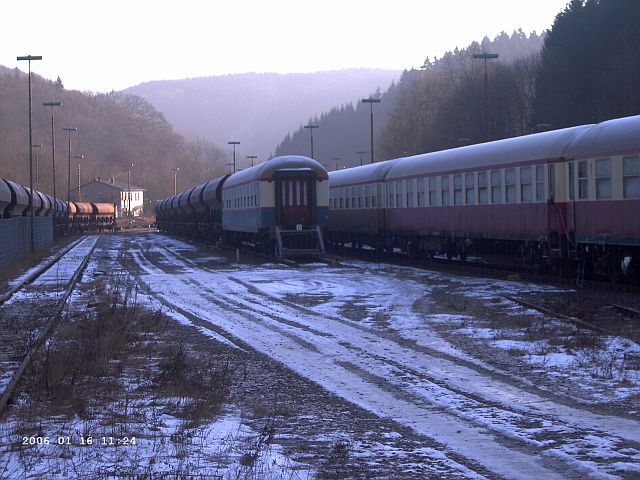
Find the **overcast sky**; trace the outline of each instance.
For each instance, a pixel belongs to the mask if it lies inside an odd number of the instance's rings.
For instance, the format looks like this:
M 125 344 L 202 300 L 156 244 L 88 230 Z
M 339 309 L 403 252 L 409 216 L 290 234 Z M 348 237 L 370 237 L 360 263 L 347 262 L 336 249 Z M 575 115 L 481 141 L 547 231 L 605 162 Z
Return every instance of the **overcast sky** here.
M 248 72 L 308 72 L 358 67 L 401 69 L 421 66 L 426 57 L 441 56 L 445 51 L 464 46 L 487 35 L 492 38 L 504 29 L 508 34 L 519 27 L 528 33 L 534 30 L 540 33 L 552 25 L 555 15 L 565 7 L 568 0 L 323 0 L 316 1 L 284 0 L 2 0 L 0 32 L 0 65 L 27 70 L 26 62 L 16 62 L 16 56 L 42 55 L 44 60 L 32 63 L 32 71 L 54 81 L 59 74 L 66 88 L 102 92 L 122 89 L 149 80 L 173 79 Z

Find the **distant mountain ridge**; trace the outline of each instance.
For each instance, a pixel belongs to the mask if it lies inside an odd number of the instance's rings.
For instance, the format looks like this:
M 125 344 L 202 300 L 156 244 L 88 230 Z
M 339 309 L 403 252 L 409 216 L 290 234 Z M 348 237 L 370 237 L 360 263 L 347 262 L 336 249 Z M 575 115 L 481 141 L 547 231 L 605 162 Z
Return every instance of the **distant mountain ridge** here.
M 350 69 L 346 70 L 307 73 L 278 74 L 274 73 L 250 73 L 176 80 L 146 82 L 123 91 L 140 96 L 148 101 L 165 116 L 178 132 L 186 136 L 201 136 L 224 148 L 228 141 L 241 141 L 238 149 L 239 155 L 259 155 L 258 161 L 262 161 L 275 151 L 277 144 L 290 132 L 294 131 L 311 118 L 317 117 L 335 107 L 354 102 L 377 91 L 385 92 L 391 84 L 400 77 L 401 71 L 373 69 Z

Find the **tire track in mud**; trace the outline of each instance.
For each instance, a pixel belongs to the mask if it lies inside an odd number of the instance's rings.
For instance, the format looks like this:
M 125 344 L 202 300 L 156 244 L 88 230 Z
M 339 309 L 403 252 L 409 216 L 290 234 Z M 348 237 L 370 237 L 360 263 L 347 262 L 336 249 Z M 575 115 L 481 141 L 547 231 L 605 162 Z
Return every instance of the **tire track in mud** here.
M 281 312 L 266 312 L 241 302 L 236 301 L 230 298 L 229 295 L 237 295 L 238 292 L 230 291 L 223 293 L 219 289 L 215 290 L 201 281 L 192 278 L 188 278 L 187 283 L 212 296 L 208 301 L 226 310 L 230 310 L 254 323 L 259 322 L 262 326 L 273 330 L 273 325 L 266 324 L 265 322 L 274 322 L 287 325 L 288 328 L 294 328 L 299 332 L 300 328 L 315 336 L 319 334 L 326 338 L 328 334 L 309 327 L 283 317 Z M 458 433 L 465 429 L 467 432 L 467 436 L 478 436 L 485 437 L 487 433 L 479 432 L 477 428 L 473 427 L 468 428 L 464 425 L 460 425 L 460 419 L 455 420 L 449 419 L 445 421 L 449 430 L 455 429 Z M 431 416 L 436 415 L 443 416 L 442 412 L 435 412 L 436 408 L 432 405 L 417 407 L 418 410 L 428 409 Z M 392 403 L 406 403 L 397 401 L 398 393 L 397 388 L 388 393 L 392 398 Z M 299 333 L 293 334 L 286 331 L 287 337 L 299 344 Z M 324 356 L 316 347 L 305 340 L 306 346 L 311 346 L 314 353 Z M 422 429 L 415 429 L 418 433 L 433 437 Z M 397 416 L 402 416 L 405 409 L 396 409 Z M 511 456 L 520 457 L 520 454 L 509 449 Z M 521 457 L 518 461 L 526 463 L 525 457 Z M 278 333 L 283 334 L 282 329 L 278 327 Z M 201 295 L 199 296 L 207 298 L 209 295 Z M 411 405 L 415 411 L 417 405 Z M 359 379 L 367 384 L 366 379 Z M 312 352 L 307 349 L 307 355 Z M 531 471 L 541 467 L 539 465 Z M 484 438 L 486 442 L 490 438 Z M 451 417 L 445 413 L 444 416 Z M 334 337 L 332 334 L 328 337 Z M 550 476 L 552 472 L 548 472 Z
M 577 432 L 554 417 L 527 409 L 508 408 L 502 403 L 490 401 L 486 398 L 454 387 L 441 378 L 433 377 L 423 370 L 419 370 L 396 361 L 386 355 L 379 355 L 372 353 L 372 349 L 352 344 L 340 344 L 343 348 L 362 358 L 354 363 L 347 359 L 333 362 L 347 368 L 367 382 L 372 382 L 372 377 L 379 380 L 372 383 L 397 397 L 409 395 L 414 406 L 430 410 L 445 408 L 412 392 L 407 393 L 407 387 L 426 381 L 457 396 L 462 397 L 462 401 L 473 403 L 465 409 L 476 411 L 480 408 L 488 409 L 487 418 L 496 418 L 503 412 L 519 416 L 523 423 L 538 423 L 543 420 L 550 424 L 544 433 L 563 431 L 567 433 L 578 433 L 575 438 L 583 438 L 588 435 L 602 435 L 600 431 L 587 431 Z M 223 310 L 230 310 L 243 317 L 288 338 L 304 348 L 315 353 L 321 353 L 314 344 L 300 337 L 299 329 L 310 335 L 327 338 L 337 338 L 335 336 L 291 319 L 289 315 L 273 308 L 271 304 L 275 303 L 303 314 L 339 322 L 343 325 L 363 332 L 367 334 L 363 339 L 369 343 L 373 342 L 378 343 L 380 338 L 394 342 L 389 337 L 378 331 L 338 318 L 333 318 L 265 293 L 250 284 L 232 276 L 226 276 L 227 279 L 245 288 L 248 293 L 267 303 L 250 300 L 248 304 L 231 298 L 242 294 L 227 287 L 227 292 L 222 293 L 199 280 L 189 277 L 187 281 L 191 285 L 211 295 L 203 297 Z M 529 450 L 533 447 L 544 447 L 543 443 L 524 435 L 497 430 L 500 424 L 493 425 L 477 421 L 477 415 L 466 414 L 460 407 L 455 410 L 449 408 L 439 414 L 457 417 L 458 421 L 468 422 L 482 428 L 487 428 L 497 437 L 499 442 L 512 445 L 516 441 L 521 449 Z M 166 248 L 168 262 L 175 267 L 176 263 L 189 264 L 191 268 L 195 268 L 217 274 L 221 273 L 202 266 Z M 431 356 L 431 351 L 447 361 L 454 361 L 456 367 L 465 362 L 457 358 L 423 346 L 419 352 Z M 382 370 L 390 366 L 394 380 L 371 373 L 371 361 L 380 365 Z M 496 373 L 482 369 L 479 373 L 494 377 Z M 343 352 L 333 355 L 337 358 L 350 357 Z M 275 326 L 271 322 L 286 325 L 286 328 Z M 407 377 L 412 377 L 412 382 L 407 381 Z M 535 418 L 524 418 L 535 414 Z M 479 367 L 474 364 L 474 371 Z M 397 345 L 402 349 L 408 347 Z M 259 304 L 261 308 L 253 307 Z

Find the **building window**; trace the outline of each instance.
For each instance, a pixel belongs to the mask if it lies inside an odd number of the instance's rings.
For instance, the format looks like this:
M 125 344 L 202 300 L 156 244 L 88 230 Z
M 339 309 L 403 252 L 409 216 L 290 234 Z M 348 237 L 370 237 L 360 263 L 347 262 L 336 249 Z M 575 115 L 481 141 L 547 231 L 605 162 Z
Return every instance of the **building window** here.
M 454 189 L 454 205 L 463 205 L 462 180 L 462 175 L 454 175 L 453 179 Z
M 522 167 L 520 170 L 520 178 L 521 202 L 532 202 L 533 200 L 532 172 L 532 167 Z
M 475 175 L 472 173 L 466 173 L 465 176 L 465 203 L 468 205 L 473 205 L 476 203 L 475 192 Z
M 429 205 L 432 206 L 436 206 L 437 204 L 437 177 L 429 177 Z
M 491 200 L 492 204 L 502 204 L 502 176 L 500 170 L 491 171 Z
M 516 175 L 516 171 L 515 168 L 509 168 L 505 170 L 506 183 L 505 181 L 506 193 L 506 203 L 517 203 Z
M 449 176 L 441 176 L 441 205 L 445 206 L 450 205 L 449 181 Z
M 578 164 L 578 199 L 588 199 L 588 165 L 587 161 L 579 161 Z
M 487 172 L 483 171 L 478 173 L 478 196 L 479 204 L 488 204 L 488 189 Z
M 417 191 L 418 195 L 417 204 L 418 207 L 422 207 L 425 206 L 425 179 L 423 178 L 418 178 L 417 181 Z
M 612 195 L 611 186 L 611 159 L 598 159 L 596 162 L 596 199 L 610 199 Z
M 623 194 L 625 199 L 630 198 L 640 198 L 640 158 L 636 157 L 625 157 L 623 160 Z

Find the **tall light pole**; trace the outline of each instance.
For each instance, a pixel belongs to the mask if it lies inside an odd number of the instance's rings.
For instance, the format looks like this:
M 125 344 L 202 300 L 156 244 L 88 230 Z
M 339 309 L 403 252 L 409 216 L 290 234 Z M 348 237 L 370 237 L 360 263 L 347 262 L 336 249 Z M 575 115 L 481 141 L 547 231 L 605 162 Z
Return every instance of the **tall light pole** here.
M 499 54 L 485 53 L 484 52 L 471 55 L 475 59 L 484 59 L 484 140 L 489 142 L 488 123 L 488 85 L 487 64 L 487 60 L 492 59 L 497 59 L 499 56 Z
M 74 155 L 73 158 L 78 160 L 78 201 L 82 203 L 81 188 L 81 160 L 85 158 L 83 154 L 80 155 Z
M 318 128 L 320 127 L 317 125 L 309 124 L 304 126 L 305 129 L 309 129 L 310 133 L 310 142 L 311 158 L 314 159 L 314 153 L 313 134 L 313 129 Z
M 34 236 L 34 223 L 33 200 L 34 193 L 33 190 L 33 180 L 32 165 L 33 161 L 32 136 L 32 95 L 30 62 L 33 60 L 42 60 L 42 56 L 36 56 L 29 55 L 25 56 L 18 56 L 17 61 L 28 61 L 28 100 L 29 106 L 28 110 L 29 132 L 29 183 L 30 193 L 28 206 L 30 211 L 30 249 L 33 254 L 35 249 Z
M 62 130 L 68 132 L 68 178 L 67 201 L 69 204 L 70 200 L 70 194 L 71 186 L 70 188 L 71 180 L 71 144 L 70 140 L 71 136 L 71 132 L 77 132 L 78 129 L 75 127 L 64 127 Z
M 360 166 L 364 165 L 363 164 L 363 155 L 367 152 L 365 151 L 357 151 L 356 153 L 360 155 Z
M 51 107 L 51 135 L 52 157 L 52 172 L 53 192 L 53 196 L 57 201 L 56 183 L 55 160 L 55 147 L 54 124 L 54 107 L 62 107 L 62 102 L 49 101 L 51 102 L 43 102 L 43 106 L 47 107 Z M 53 230 L 55 233 L 56 221 L 56 215 L 55 208 L 53 208 L 54 211 L 52 217 L 53 226 Z
M 236 171 L 236 145 L 238 145 L 241 143 L 238 141 L 229 141 L 228 144 L 233 146 L 233 173 L 237 172 Z
M 374 154 L 373 121 L 373 103 L 381 103 L 381 100 L 376 98 L 369 98 L 367 99 L 362 99 L 362 103 L 369 103 L 371 108 L 370 109 L 370 136 L 371 158 L 371 162 L 369 163 L 374 163 Z
M 247 157 L 246 158 L 251 161 L 251 167 L 255 166 L 254 165 L 254 160 L 258 158 L 257 155 L 247 155 Z
M 45 145 L 41 144 L 33 144 L 31 148 L 35 149 L 36 154 L 35 165 L 35 190 L 38 190 L 39 168 L 39 160 L 38 149 L 42 148 Z
M 174 197 L 177 193 L 177 174 L 179 171 L 180 170 L 179 167 L 176 167 L 171 169 L 174 173 Z

